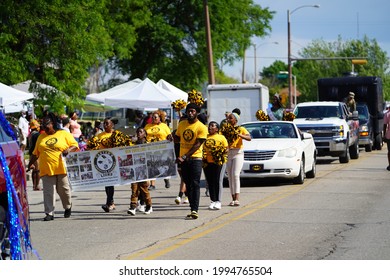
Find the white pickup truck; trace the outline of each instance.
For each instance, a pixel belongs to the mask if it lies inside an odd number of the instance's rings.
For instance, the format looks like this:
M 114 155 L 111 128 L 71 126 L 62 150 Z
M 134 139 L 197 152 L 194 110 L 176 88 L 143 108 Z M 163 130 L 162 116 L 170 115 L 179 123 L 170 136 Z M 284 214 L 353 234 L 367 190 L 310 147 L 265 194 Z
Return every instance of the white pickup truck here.
M 359 124 L 357 110 L 351 115 L 345 103 L 341 102 L 323 101 L 317 102 L 309 102 L 299 103 L 294 110 L 295 117 L 294 122 L 302 132 L 307 132 L 313 135 L 316 147 L 318 152 L 318 156 L 326 156 L 339 157 L 340 163 L 348 163 L 350 158 L 356 160 L 359 156 Z

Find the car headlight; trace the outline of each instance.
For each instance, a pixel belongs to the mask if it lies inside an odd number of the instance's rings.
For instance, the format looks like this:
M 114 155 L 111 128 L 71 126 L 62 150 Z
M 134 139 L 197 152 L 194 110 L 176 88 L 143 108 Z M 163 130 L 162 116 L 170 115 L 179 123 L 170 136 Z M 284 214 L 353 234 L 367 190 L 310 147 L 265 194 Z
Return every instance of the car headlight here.
M 278 156 L 279 157 L 284 157 L 291 158 L 296 156 L 297 154 L 297 148 L 294 147 L 285 149 L 279 151 Z

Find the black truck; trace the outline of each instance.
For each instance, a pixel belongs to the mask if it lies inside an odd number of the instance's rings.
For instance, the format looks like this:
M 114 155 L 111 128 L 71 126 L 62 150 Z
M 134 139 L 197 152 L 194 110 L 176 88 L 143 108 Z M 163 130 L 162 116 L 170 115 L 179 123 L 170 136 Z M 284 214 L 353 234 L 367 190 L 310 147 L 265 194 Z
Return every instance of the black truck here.
M 361 77 L 352 75 L 354 76 L 347 76 L 332 78 L 322 78 L 317 80 L 318 92 L 318 101 L 344 101 L 350 92 L 355 93 L 355 101 L 359 104 L 366 104 L 368 108 L 372 132 L 367 133 L 371 136 L 372 149 L 381 150 L 382 148 L 382 137 L 384 101 L 382 87 L 382 81 L 380 77 L 372 76 Z

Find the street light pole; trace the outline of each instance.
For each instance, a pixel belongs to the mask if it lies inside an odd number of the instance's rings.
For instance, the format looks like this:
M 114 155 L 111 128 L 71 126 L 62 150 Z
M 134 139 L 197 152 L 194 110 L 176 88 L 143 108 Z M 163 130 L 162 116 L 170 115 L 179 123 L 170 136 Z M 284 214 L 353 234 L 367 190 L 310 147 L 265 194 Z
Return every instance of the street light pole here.
M 291 109 L 293 104 L 292 85 L 292 68 L 291 49 L 291 37 L 290 22 L 290 18 L 291 14 L 292 14 L 299 9 L 306 7 L 308 7 L 319 8 L 320 6 L 316 4 L 317 5 L 303 5 L 296 8 L 290 12 L 290 10 L 287 10 L 287 25 L 288 33 L 287 31 L 288 41 L 288 83 L 289 89 L 288 87 L 289 101 L 289 106 Z

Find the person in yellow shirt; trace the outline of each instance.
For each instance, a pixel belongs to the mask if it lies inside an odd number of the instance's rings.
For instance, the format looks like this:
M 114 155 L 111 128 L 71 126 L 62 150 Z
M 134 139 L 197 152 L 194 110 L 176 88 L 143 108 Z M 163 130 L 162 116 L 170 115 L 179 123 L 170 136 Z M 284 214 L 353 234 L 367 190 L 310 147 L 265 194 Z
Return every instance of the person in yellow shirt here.
M 197 117 L 200 112 L 200 107 L 193 103 L 189 103 L 186 108 L 187 119 L 179 122 L 175 135 L 175 142 L 180 142 L 180 155 L 176 160 L 176 162 L 181 164 L 182 176 L 186 186 L 186 194 L 189 199 L 191 211 L 187 216 L 188 219 L 198 219 L 198 213 L 200 194 L 200 181 L 202 170 L 203 142 L 204 143 L 207 137 L 207 128 Z
M 152 114 L 152 122 L 150 123 L 145 125 L 145 130 L 147 134 L 147 141 L 149 142 L 153 142 L 167 140 L 172 140 L 172 137 L 170 129 L 167 124 L 163 121 L 162 120 L 163 117 L 165 121 L 165 116 L 163 111 L 154 111 Z M 151 180 L 150 183 L 149 190 L 153 190 L 156 188 L 155 185 L 155 180 Z M 169 189 L 170 185 L 169 179 L 164 179 L 165 183 L 165 187 Z
M 98 149 L 102 149 L 109 148 L 104 145 L 104 139 L 109 139 L 115 130 L 114 127 L 117 122 L 117 120 L 115 119 L 111 119 L 111 117 L 108 117 L 104 119 L 103 123 L 103 127 L 104 131 L 100 133 L 95 137 L 97 137 L 100 144 Z M 113 210 L 115 210 L 114 197 L 114 186 L 107 186 L 105 187 L 106 197 L 106 203 L 101 206 L 102 208 L 105 212 L 109 212 Z
M 50 221 L 54 219 L 55 202 L 56 202 L 55 190 L 56 190 L 61 200 L 64 210 L 65 208 L 64 217 L 68 219 L 71 215 L 72 200 L 71 202 L 71 190 L 67 174 L 64 157 L 65 157 L 71 152 L 78 151 L 78 144 L 72 135 L 67 131 L 59 129 L 56 116 L 50 112 L 42 120 L 43 133 L 39 135 L 33 152 L 28 165 L 29 170 L 33 168 L 34 163 L 39 159 L 40 175 L 42 180 L 44 201 L 44 210 L 46 215 L 43 221 Z
M 219 125 L 216 121 L 211 121 L 208 126 L 208 130 L 209 134 L 203 146 L 203 154 L 204 168 L 203 168 L 206 179 L 208 185 L 210 197 L 211 202 L 209 208 L 211 210 L 221 210 L 221 195 L 223 184 L 220 184 L 221 175 L 222 167 L 225 162 L 228 144 L 226 137 L 219 133 Z
M 240 173 L 242 169 L 244 160 L 243 145 L 243 140 L 251 141 L 251 137 L 248 131 L 243 127 L 238 125 L 239 115 L 236 113 L 231 113 L 228 117 L 227 121 L 231 125 L 237 129 L 238 133 L 237 138 L 233 142 L 229 143 L 229 147 L 228 158 L 226 169 L 228 176 L 229 186 L 232 198 L 232 200 L 228 206 L 239 206 L 240 204 L 239 200 L 240 188 Z

